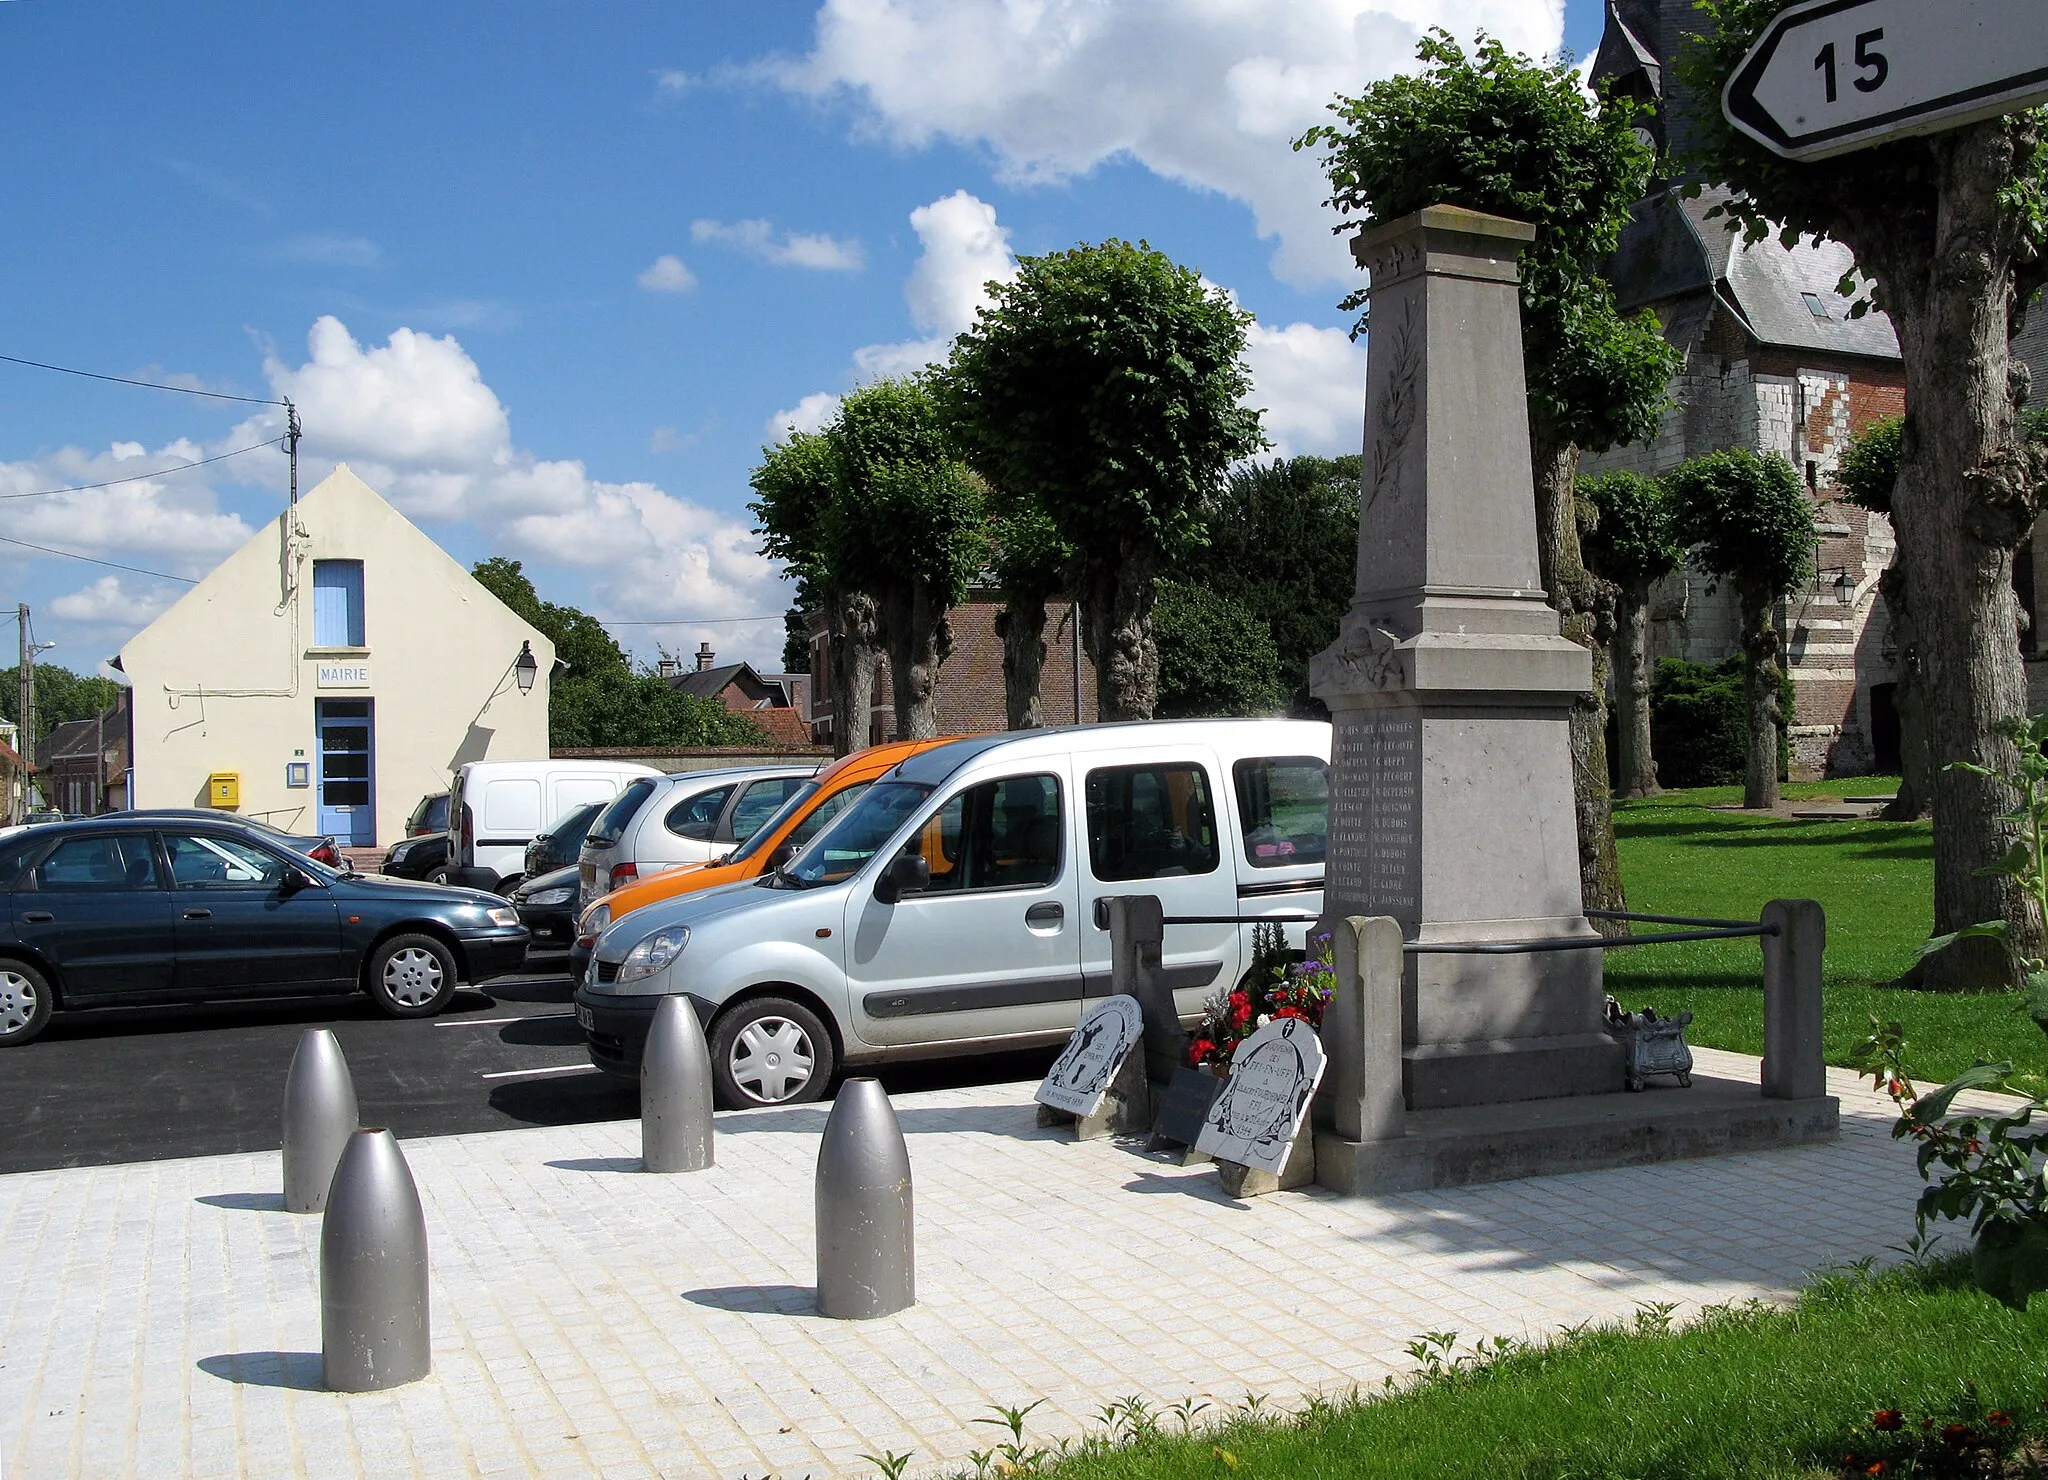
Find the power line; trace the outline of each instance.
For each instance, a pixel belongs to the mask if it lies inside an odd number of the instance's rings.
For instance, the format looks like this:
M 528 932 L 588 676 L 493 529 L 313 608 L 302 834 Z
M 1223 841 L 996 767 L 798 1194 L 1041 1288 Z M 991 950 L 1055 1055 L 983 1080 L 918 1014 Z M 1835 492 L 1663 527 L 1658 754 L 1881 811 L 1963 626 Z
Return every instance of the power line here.
M 289 404 L 284 401 L 250 397 L 95 373 L 12 356 L 0 355 L 0 361 L 101 381 L 256 405 L 283 406 Z
M 280 437 L 225 453 L 150 473 L 129 476 L 100 483 L 21 493 L 0 494 L 0 500 L 20 499 L 102 489 L 129 483 L 164 477 L 269 447 L 281 445 L 285 439 Z
M 64 550 L 48 547 L 0 534 L 0 542 L 48 554 L 81 561 L 110 568 L 179 582 L 190 585 L 197 585 L 196 580 L 169 573 L 137 567 Z

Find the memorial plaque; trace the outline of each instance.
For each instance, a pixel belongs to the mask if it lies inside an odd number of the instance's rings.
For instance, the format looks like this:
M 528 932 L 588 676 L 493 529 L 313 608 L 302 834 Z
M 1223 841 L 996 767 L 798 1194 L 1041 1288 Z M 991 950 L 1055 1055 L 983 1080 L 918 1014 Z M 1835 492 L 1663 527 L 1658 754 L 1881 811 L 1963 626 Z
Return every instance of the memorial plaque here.
M 1139 1043 L 1142 1035 L 1142 1012 L 1136 997 L 1116 994 L 1086 1009 L 1067 1044 L 1047 1073 L 1034 1098 L 1041 1104 L 1084 1118 L 1098 1109 L 1126 1053 Z
M 1195 1147 L 1221 1161 L 1233 1162 L 1278 1175 L 1286 1162 L 1325 1067 L 1325 1053 L 1315 1030 L 1301 1018 L 1279 1018 L 1261 1027 L 1239 1044 L 1233 1056 L 1230 1078 L 1209 1111 Z
M 1177 1070 L 1165 1091 L 1154 1128 L 1154 1137 L 1189 1147 L 1194 1146 L 1215 1100 L 1223 1089 L 1225 1081 L 1203 1070 L 1183 1067 Z

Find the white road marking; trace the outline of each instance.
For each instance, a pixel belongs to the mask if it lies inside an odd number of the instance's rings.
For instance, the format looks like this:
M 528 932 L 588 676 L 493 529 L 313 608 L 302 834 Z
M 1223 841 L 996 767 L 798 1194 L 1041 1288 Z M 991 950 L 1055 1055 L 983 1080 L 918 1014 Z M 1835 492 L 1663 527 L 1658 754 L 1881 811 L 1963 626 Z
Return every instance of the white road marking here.
M 503 1025 L 521 1022 L 556 1020 L 573 1017 L 573 1011 L 563 1013 L 547 1014 L 479 1020 L 471 1019 L 449 1020 L 436 1020 L 434 1026 L 442 1028 L 460 1026 L 488 1026 Z
M 557 1075 L 572 1075 L 593 1074 L 601 1072 L 595 1065 L 578 1065 L 558 1066 L 525 1070 L 503 1071 L 481 1074 L 480 1079 L 490 1080 Z

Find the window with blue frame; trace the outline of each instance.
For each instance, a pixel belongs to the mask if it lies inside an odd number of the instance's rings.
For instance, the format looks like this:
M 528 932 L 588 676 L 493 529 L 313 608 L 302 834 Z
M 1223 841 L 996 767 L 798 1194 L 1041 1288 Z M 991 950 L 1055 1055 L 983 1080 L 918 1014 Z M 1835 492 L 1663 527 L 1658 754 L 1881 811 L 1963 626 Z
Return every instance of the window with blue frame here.
M 355 560 L 314 560 L 313 565 L 313 644 L 323 648 L 359 648 L 365 646 L 363 561 Z

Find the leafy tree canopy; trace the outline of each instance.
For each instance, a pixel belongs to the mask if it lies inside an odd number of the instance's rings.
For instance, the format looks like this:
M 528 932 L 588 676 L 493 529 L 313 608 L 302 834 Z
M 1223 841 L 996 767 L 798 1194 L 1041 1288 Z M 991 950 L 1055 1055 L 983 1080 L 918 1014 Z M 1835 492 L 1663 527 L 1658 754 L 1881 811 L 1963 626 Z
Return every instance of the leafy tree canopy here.
M 764 448 L 762 459 L 749 480 L 757 498 L 748 505 L 763 536 L 763 553 L 786 564 L 798 579 L 829 588 L 831 563 L 827 516 L 838 487 L 839 463 L 830 441 L 822 434 L 793 431 L 785 441 Z
M 1664 479 L 1671 501 L 1672 532 L 1702 570 L 1730 579 L 1740 588 L 1772 600 L 1791 593 L 1812 577 L 1816 535 L 1813 516 L 1799 476 L 1780 454 L 1759 455 L 1747 449 L 1728 449 L 1688 460 Z
M 588 678 L 607 673 L 630 673 L 630 665 L 625 653 L 597 619 L 579 609 L 542 600 L 520 561 L 494 555 L 472 567 L 472 575 L 511 609 L 540 630 L 554 643 L 557 657 L 568 666 L 571 675 Z
M 1436 28 L 1418 43 L 1419 73 L 1388 78 L 1329 105 L 1341 122 L 1313 127 L 1295 143 L 1296 149 L 1322 147 L 1340 234 L 1397 219 L 1433 204 L 1448 204 L 1527 221 L 1538 229 L 1521 259 L 1524 349 L 1531 412 L 1541 436 L 1597 451 L 1646 439 L 1655 429 L 1678 358 L 1649 312 L 1623 319 L 1597 266 L 1615 248 L 1632 204 L 1649 187 L 1655 152 L 1634 136 L 1635 103 L 1615 96 L 1596 107 L 1585 96 L 1573 66 L 1513 56 L 1496 40 L 1481 38 L 1470 56 L 1448 32 Z M 1346 309 L 1364 305 L 1364 290 L 1344 300 Z
M 1579 480 L 1577 488 L 1581 500 L 1590 506 L 1595 518 L 1582 528 L 1582 546 L 1587 564 L 1600 576 L 1625 586 L 1654 581 L 1677 570 L 1684 556 L 1672 534 L 1669 501 L 1659 481 L 1623 469 Z
M 1356 585 L 1360 457 L 1355 454 L 1335 459 L 1304 456 L 1243 465 L 1233 470 L 1204 511 L 1210 544 L 1177 564 L 1170 574 L 1184 585 L 1204 587 L 1258 617 L 1267 627 L 1276 653 L 1281 694 L 1294 712 L 1320 715 L 1323 710 L 1307 689 L 1309 660 L 1334 641 Z
M 994 486 L 1042 508 L 1059 534 L 1085 555 L 1114 560 L 1119 546 L 1136 539 L 1171 559 L 1202 540 L 1202 504 L 1232 464 L 1265 446 L 1257 412 L 1242 405 L 1251 383 L 1242 358 L 1249 316 L 1198 275 L 1145 244 L 1115 240 L 1021 260 L 1015 281 L 990 285 L 992 302 L 957 341 L 943 385 L 970 461 Z
M 38 662 L 34 665 L 36 734 L 23 742 L 30 751 L 58 724 L 91 717 L 114 705 L 119 695 L 121 686 L 109 679 L 95 675 L 81 675 L 58 664 Z M 19 666 L 0 670 L 0 718 L 19 724 Z
M 1853 438 L 1841 453 L 1836 476 L 1849 501 L 1874 512 L 1889 513 L 1900 464 L 1904 421 L 1903 415 L 1877 419 Z
M 1282 697 L 1276 678 L 1279 657 L 1266 624 L 1256 613 L 1204 586 L 1164 580 L 1159 585 L 1153 620 L 1160 658 L 1158 716 L 1168 718 L 1265 715 L 1279 709 Z
M 825 515 L 825 551 L 833 579 L 845 588 L 878 592 L 901 585 L 921 588 L 941 608 L 958 605 L 983 567 L 987 553 L 983 485 L 957 457 L 939 403 L 924 377 L 878 380 L 848 393 L 824 436 L 836 464 L 834 491 Z

